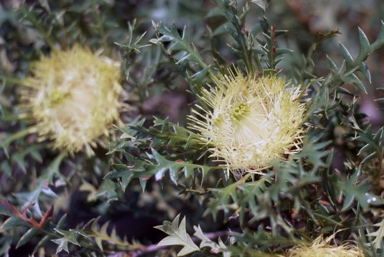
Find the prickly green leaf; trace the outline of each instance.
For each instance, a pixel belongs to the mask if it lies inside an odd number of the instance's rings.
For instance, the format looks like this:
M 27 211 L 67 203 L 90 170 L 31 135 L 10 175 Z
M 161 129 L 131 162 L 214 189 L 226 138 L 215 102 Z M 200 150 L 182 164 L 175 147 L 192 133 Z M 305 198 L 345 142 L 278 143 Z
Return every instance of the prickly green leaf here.
M 378 206 L 383 204 L 384 202 L 379 196 L 376 196 L 369 193 L 369 183 L 357 184 L 359 183 L 358 179 L 362 171 L 357 171 L 346 180 L 345 181 L 339 180 L 337 184 L 345 198 L 343 205 L 342 210 L 343 211 L 349 208 L 351 204 L 353 199 L 357 200 L 360 205 L 365 211 L 368 210 L 370 205 Z
M 358 136 L 355 140 L 361 141 L 366 143 L 366 145 L 361 148 L 358 154 L 359 156 L 363 153 L 365 153 L 369 154 L 373 151 L 379 157 L 381 156 L 381 152 L 383 135 L 383 128 L 379 129 L 376 133 L 377 134 L 372 134 L 371 125 L 369 125 L 366 130 L 362 130 L 358 128 L 355 128 L 358 134 Z
M 123 190 L 125 190 L 130 182 L 134 176 L 134 171 L 125 165 L 123 164 L 115 164 L 114 166 L 114 170 L 106 174 L 107 175 L 103 178 L 106 179 L 117 179 L 119 183 Z M 139 171 L 144 171 L 144 169 L 138 168 L 135 169 Z M 128 154 L 124 155 L 127 156 Z M 133 155 L 132 158 L 134 158 Z
M 100 217 L 98 217 L 98 218 L 90 220 L 83 228 L 82 230 L 76 229 L 76 233 L 80 234 L 85 237 L 86 236 L 91 236 L 95 238 L 96 243 L 101 250 L 103 250 L 102 242 L 104 241 L 109 243 L 112 244 L 123 247 L 130 250 L 137 250 L 141 248 L 142 248 L 142 246 L 138 244 L 134 243 L 130 243 L 125 239 L 121 239 L 117 234 L 115 229 L 113 228 L 111 232 L 112 233 L 108 233 L 109 222 L 104 223 L 100 228 L 99 223 Z
M 158 246 L 163 246 L 182 245 L 183 247 L 177 256 L 183 256 L 196 251 L 200 251 L 199 247 L 192 241 L 191 237 L 187 234 L 186 229 L 186 218 L 184 217 L 179 225 L 179 219 L 180 215 L 178 215 L 173 221 L 172 223 L 168 221 L 164 221 L 162 225 L 154 227 L 160 230 L 167 234 L 168 236 L 161 240 L 158 244 Z
M 33 207 L 31 207 L 36 214 L 42 217 L 43 216 L 42 212 L 40 208 L 39 197 L 45 186 L 44 182 L 43 181 L 39 181 L 39 182 L 34 190 L 30 192 L 19 193 L 15 193 L 15 197 L 17 198 L 19 202 L 23 203 L 25 207 L 26 206 L 30 205 Z
M 156 180 L 161 180 L 164 175 L 165 172 L 169 171 L 171 180 L 172 180 L 176 185 L 179 177 L 179 171 L 183 170 L 184 171 L 184 175 L 186 178 L 195 176 L 194 175 L 194 171 L 196 170 L 200 170 L 202 172 L 203 180 L 207 174 L 211 168 L 211 167 L 208 166 L 198 165 L 182 161 L 183 160 L 174 161 L 170 161 L 165 158 L 158 153 L 155 149 L 152 149 L 152 153 L 158 165 L 157 164 L 158 169 L 156 173 Z
M 190 61 L 195 62 L 203 68 L 208 67 L 203 61 L 200 55 L 193 46 L 188 39 L 187 32 L 186 34 L 186 30 L 185 26 L 181 37 L 179 33 L 175 24 L 173 24 L 171 28 L 166 27 L 164 23 L 160 22 L 159 24 L 153 24 L 155 31 L 159 34 L 159 38 L 150 40 L 151 43 L 157 45 L 161 44 L 165 42 L 170 42 L 171 44 L 168 49 L 168 51 L 185 51 L 185 55 L 181 59 Z
M 51 241 L 58 245 L 56 250 L 56 254 L 57 254 L 64 250 L 65 251 L 68 253 L 69 253 L 68 247 L 68 243 L 69 243 L 80 246 L 79 242 L 77 241 L 78 235 L 76 232 L 77 231 L 67 231 L 55 228 L 54 230 L 61 235 L 63 236 L 65 236 L 57 239 L 52 239 Z
M 58 245 L 56 249 L 56 254 L 57 254 L 64 250 L 65 251 L 68 253 L 69 253 L 68 246 L 68 239 L 64 237 L 62 238 L 56 239 L 52 239 L 51 241 Z

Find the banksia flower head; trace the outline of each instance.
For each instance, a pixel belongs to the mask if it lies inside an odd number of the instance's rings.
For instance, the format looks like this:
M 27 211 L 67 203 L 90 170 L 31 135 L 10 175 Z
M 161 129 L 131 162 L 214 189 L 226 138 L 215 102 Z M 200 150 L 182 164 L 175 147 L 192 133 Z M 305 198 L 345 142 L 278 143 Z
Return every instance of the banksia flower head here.
M 333 239 L 333 237 L 328 238 L 324 240 L 321 235 L 315 239 L 311 245 L 307 246 L 303 244 L 302 245 L 298 245 L 294 247 L 288 251 L 287 257 L 309 257 L 307 256 L 314 257 L 364 257 L 363 252 L 357 246 L 344 244 L 339 246 L 335 245 L 329 245 L 329 241 Z
M 229 75 L 222 76 L 215 82 L 217 87 L 210 87 L 204 90 L 201 96 L 202 102 L 206 104 L 210 110 L 198 106 L 204 113 L 193 110 L 196 115 L 190 117 L 191 122 L 190 127 L 200 132 L 203 139 L 210 147 L 211 157 L 219 161 L 224 161 L 227 169 L 235 173 L 252 172 L 259 172 L 267 168 L 272 159 L 300 151 L 300 144 L 304 132 L 302 128 L 303 123 L 304 105 L 298 102 L 298 98 L 301 92 L 297 90 L 288 91 L 286 80 L 273 75 L 260 77 L 252 76 L 245 76 L 235 69 L 235 72 L 229 70 Z
M 90 156 L 94 153 L 91 147 L 95 147 L 97 142 L 101 143 L 100 137 L 109 135 L 110 129 L 113 122 L 119 120 L 119 110 L 121 106 L 119 99 L 122 89 L 119 83 L 119 69 L 111 63 L 101 59 L 86 48 L 76 46 L 68 51 L 54 50 L 50 57 L 43 57 L 38 61 L 32 63 L 31 70 L 32 75 L 24 79 L 22 83 L 27 88 L 22 93 L 23 108 L 26 112 L 25 116 L 31 119 L 34 124 L 31 131 L 38 133 L 40 140 L 51 140 L 53 148 L 67 151 L 73 153 L 83 150 Z

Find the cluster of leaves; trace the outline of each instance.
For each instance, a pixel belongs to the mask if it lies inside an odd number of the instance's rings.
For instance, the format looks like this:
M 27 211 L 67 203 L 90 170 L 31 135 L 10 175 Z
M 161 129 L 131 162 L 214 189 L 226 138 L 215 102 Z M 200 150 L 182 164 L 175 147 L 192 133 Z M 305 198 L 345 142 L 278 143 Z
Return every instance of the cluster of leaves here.
M 134 257 L 161 251 L 164 256 L 182 255 L 205 256 L 256 256 L 264 254 L 283 254 L 285 249 L 303 241 L 310 241 L 322 234 L 329 235 L 337 231 L 335 237 L 340 243 L 354 238 L 368 256 L 382 256 L 384 224 L 380 207 L 384 204 L 380 195 L 384 190 L 382 181 L 383 159 L 383 130 L 374 131 L 356 102 L 359 94 L 367 92 L 363 80 L 371 81 L 371 75 L 365 62 L 369 56 L 384 45 L 384 24 L 382 24 L 376 40 L 371 44 L 363 31 L 359 29 L 359 52 L 355 58 L 342 43 L 338 44 L 343 61 L 338 65 L 331 57 L 327 57 L 330 73 L 325 78 L 315 75 L 315 55 L 323 42 L 337 35 L 338 31 L 320 34 L 300 63 L 291 70 L 279 70 L 285 56 L 292 51 L 277 44 L 287 31 L 278 29 L 267 19 L 268 1 L 260 0 L 246 1 L 242 7 L 232 0 L 216 0 L 206 16 L 208 28 L 201 32 L 198 20 L 193 28 L 159 21 L 152 22 L 154 34 L 148 36 L 135 21 L 128 24 L 128 32 L 120 33 L 121 20 L 112 15 L 118 6 L 105 2 L 93 1 L 82 4 L 74 4 L 70 1 L 56 4 L 54 10 L 45 2 L 34 6 L 23 5 L 15 15 L 21 17 L 39 33 L 26 57 L 20 50 L 14 58 L 20 62 L 16 74 L 25 74 L 27 63 L 38 57 L 39 51 L 48 52 L 59 45 L 64 49 L 79 40 L 93 47 L 102 47 L 113 55 L 113 44 L 119 48 L 124 62 L 122 66 L 122 81 L 127 92 L 134 96 L 127 101 L 136 108 L 131 114 L 139 118 L 127 120 L 125 128 L 116 128 L 118 137 L 111 143 L 107 157 L 104 152 L 91 159 L 81 155 L 70 158 L 64 153 L 52 153 L 46 149 L 46 144 L 35 142 L 24 124 L 14 116 L 18 109 L 0 102 L 5 122 L 0 123 L 8 129 L 6 139 L 2 141 L 4 159 L 1 163 L 1 171 L 7 179 L 34 174 L 20 187 L 25 188 L 9 196 L 16 187 L 5 187 L 0 198 L 0 213 L 6 217 L 0 227 L 0 255 L 7 255 L 12 244 L 18 248 L 30 242 L 34 243 L 32 254 L 53 247 L 56 254 L 66 252 L 75 256 L 111 255 L 115 252 L 129 252 Z M 229 174 L 209 158 L 209 148 L 195 132 L 166 118 L 147 118 L 145 103 L 159 89 L 176 90 L 175 85 L 185 80 L 192 95 L 196 96 L 221 73 L 225 74 L 232 64 L 247 73 L 292 75 L 292 83 L 305 89 L 308 95 L 302 101 L 307 107 L 306 124 L 308 132 L 303 140 L 302 151 L 284 160 L 275 160 L 264 175 L 247 174 L 242 177 Z M 147 245 L 125 238 L 106 222 L 101 226 L 100 218 L 90 218 L 71 227 L 67 215 L 53 211 L 69 190 L 73 196 L 76 187 L 88 192 L 87 203 L 106 216 L 115 207 L 139 207 L 138 201 L 153 202 L 153 206 L 146 209 L 149 213 L 156 211 L 164 218 L 173 219 L 155 227 L 167 235 L 156 245 Z M 258 25 L 253 22 L 249 31 L 248 15 L 257 7 L 261 13 Z M 4 73 L 2 79 L 4 85 L 15 83 L 17 79 Z M 181 6 L 195 10 L 200 5 L 181 2 Z M 15 45 L 21 44 L 13 33 L 7 34 Z M 189 220 L 171 214 L 185 211 Z M 143 191 L 130 202 L 128 194 Z M 8 89 L 7 94 L 15 95 L 15 89 Z M 144 200 L 147 193 L 153 201 Z M 172 188 L 170 193 L 165 192 L 170 184 Z M 340 152 L 344 158 L 335 158 Z M 7 26 L 13 27 L 12 18 Z M 162 189 L 155 187 L 160 182 Z M 195 236 L 189 235 L 192 228 Z M 168 246 L 177 246 L 165 251 Z
M 239 227 L 257 224 L 257 233 L 243 229 L 243 233 L 233 234 L 237 242 L 231 248 L 240 255 L 246 254 L 248 250 L 276 251 L 293 244 L 298 236 L 305 238 L 315 238 L 319 233 L 326 234 L 338 230 L 344 230 L 340 239 L 345 240 L 352 234 L 379 236 L 374 240 L 381 242 L 381 234 L 369 232 L 371 228 L 366 226 L 368 220 L 361 214 L 370 211 L 374 213 L 374 206 L 381 206 L 383 202 L 378 194 L 382 189 L 379 184 L 381 173 L 382 145 L 382 131 L 372 134 L 371 128 L 364 123 L 363 115 L 357 112 L 355 100 L 350 103 L 341 100 L 346 96 L 356 96 L 343 86 L 347 84 L 353 85 L 360 92 L 367 93 L 359 75 L 361 74 L 370 82 L 371 76 L 364 62 L 370 54 L 383 45 L 384 26 L 382 26 L 375 43 L 370 44 L 363 31 L 359 30 L 360 51 L 357 57 L 353 58 L 344 45 L 340 43 L 340 50 L 344 60 L 339 67 L 328 56 L 328 61 L 331 74 L 324 79 L 312 75 L 313 63 L 312 56 L 320 42 L 334 36 L 339 32 L 335 31 L 319 36 L 319 41 L 313 44 L 305 61 L 308 65 L 303 67 L 297 79 L 303 87 L 313 90 L 308 106 L 308 120 L 310 131 L 304 141 L 302 152 L 283 163 L 277 161 L 273 170 L 260 178 L 250 174 L 235 182 L 225 181 L 221 184 L 216 184 L 214 188 L 204 188 L 196 191 L 205 192 L 208 199 L 206 215 L 211 214 L 215 218 L 222 210 L 228 219 L 239 219 Z M 277 72 L 276 66 L 281 60 L 279 55 L 290 52 L 289 50 L 276 48 L 276 37 L 282 33 L 269 25 L 265 16 L 260 22 L 260 26 L 248 33 L 244 29 L 244 21 L 248 10 L 247 6 L 239 12 L 233 1 L 217 1 L 218 7 L 207 16 L 219 15 L 228 21 L 211 34 L 227 33 L 234 39 L 229 47 L 238 60 L 236 64 L 246 71 Z M 210 52 L 214 52 L 215 63 L 205 64 L 198 50 L 190 43 L 185 28 L 180 35 L 175 26 L 169 28 L 161 23 L 154 25 L 158 37 L 152 43 L 160 46 L 165 54 L 179 69 L 189 83 L 192 92 L 198 92 L 200 87 L 204 86 L 205 76 L 208 82 L 216 71 L 225 72 L 219 53 L 213 46 Z M 343 171 L 332 168 L 333 155 L 329 150 L 333 142 L 327 140 L 338 126 L 346 128 L 350 134 L 343 134 L 344 140 L 354 140 L 346 151 L 349 155 L 345 160 L 345 166 Z M 185 238 L 184 244 L 174 238 L 175 230 L 183 233 L 184 225 L 176 230 L 175 219 L 171 233 L 166 229 L 168 222 L 161 229 L 169 234 L 166 244 L 181 244 L 185 246 L 179 254 L 184 255 L 186 250 L 195 251 L 197 247 Z M 160 153 L 171 158 L 175 154 L 171 151 Z M 265 41 L 258 39 L 258 34 L 261 30 L 265 37 Z M 265 2 L 255 2 L 265 10 Z M 175 171 L 171 170 L 170 176 L 175 184 L 174 175 Z M 169 139 L 158 136 L 166 144 Z M 361 237 L 366 244 L 367 237 Z M 282 230 L 286 236 L 281 238 Z M 270 238 L 267 242 L 262 238 Z M 169 43 L 167 48 L 163 43 Z M 186 179 L 191 175 L 186 173 Z
M 0 256 L 19 256 L 41 254 L 53 255 L 66 252 L 74 255 L 85 254 L 104 255 L 112 251 L 139 250 L 141 246 L 140 242 L 132 241 L 133 233 L 127 239 L 120 229 L 115 229 L 116 223 L 111 224 L 105 214 L 113 215 L 120 206 L 108 201 L 117 198 L 121 192 L 120 187 L 108 180 L 99 183 L 108 172 L 110 164 L 105 149 L 98 149 L 95 157 L 87 157 L 83 152 L 71 157 L 63 152 L 56 152 L 49 149 L 47 142 L 38 142 L 36 136 L 28 129 L 29 121 L 19 120 L 18 99 L 19 81 L 28 75 L 28 65 L 54 49 L 67 49 L 76 44 L 85 44 L 94 51 L 103 51 L 105 55 L 125 59 L 126 67 L 136 66 L 136 74 L 129 74 L 128 68 L 122 70 L 122 81 L 125 92 L 148 97 L 147 86 L 153 79 L 153 72 L 140 77 L 141 81 L 137 80 L 139 71 L 150 65 L 157 66 L 159 61 L 151 55 L 156 53 L 148 50 L 146 60 L 136 56 L 144 46 L 139 43 L 145 34 L 137 36 L 132 33 L 137 23 L 133 20 L 127 20 L 121 10 L 130 10 L 130 5 L 103 1 L 92 1 L 85 3 L 74 3 L 70 1 L 37 1 L 33 3 L 22 3 L 16 6 L 11 6 L 18 3 L 8 2 L 0 4 L 1 12 L 5 14 L 0 20 L 1 36 L 7 43 L 2 46 L 0 77 L 2 83 L 0 101 L 1 112 L 0 125 L 0 160 Z M 142 105 L 143 99 L 130 98 L 129 104 L 136 106 Z M 125 121 L 130 122 L 127 114 L 141 112 L 130 108 L 124 115 Z M 76 201 L 80 202 L 85 217 L 79 216 Z M 7 69 L 2 69 L 4 64 L 11 63 Z M 102 220 L 95 218 L 99 215 L 104 215 Z M 121 42 L 117 47 L 113 42 Z

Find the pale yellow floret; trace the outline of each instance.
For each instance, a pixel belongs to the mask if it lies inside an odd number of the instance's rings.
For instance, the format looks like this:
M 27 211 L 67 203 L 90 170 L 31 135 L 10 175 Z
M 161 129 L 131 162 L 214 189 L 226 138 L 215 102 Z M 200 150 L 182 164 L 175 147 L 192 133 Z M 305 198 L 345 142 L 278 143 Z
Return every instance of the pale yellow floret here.
M 303 244 L 296 246 L 289 250 L 286 256 L 289 257 L 364 257 L 363 252 L 357 246 L 350 244 L 334 245 L 330 245 L 329 242 L 331 240 L 325 240 L 320 236 L 314 240 L 312 244 L 308 245 Z
M 224 161 L 228 170 L 239 172 L 258 172 L 268 167 L 270 162 L 277 157 L 298 152 L 300 143 L 304 134 L 302 127 L 305 109 L 304 105 L 300 103 L 298 98 L 300 90 L 287 90 L 287 83 L 284 78 L 280 78 L 273 76 L 258 77 L 252 76 L 246 76 L 237 71 L 222 77 L 216 81 L 216 87 L 210 87 L 204 90 L 201 99 L 211 110 L 206 110 L 200 106 L 193 111 L 194 115 L 190 117 L 190 127 L 200 132 L 203 140 L 210 146 L 211 157 L 218 161 Z
M 111 128 L 111 124 L 119 119 L 119 111 L 121 104 L 119 99 L 122 89 L 119 83 L 119 69 L 113 65 L 102 60 L 88 49 L 77 46 L 68 51 L 54 51 L 50 57 L 43 57 L 31 65 L 31 75 L 22 82 L 27 88 L 23 93 L 24 109 L 32 120 L 39 136 L 40 140 L 51 140 L 53 148 L 67 151 L 73 153 L 83 150 L 89 155 L 93 154 L 92 147 L 95 147 L 100 137 L 109 134 Z

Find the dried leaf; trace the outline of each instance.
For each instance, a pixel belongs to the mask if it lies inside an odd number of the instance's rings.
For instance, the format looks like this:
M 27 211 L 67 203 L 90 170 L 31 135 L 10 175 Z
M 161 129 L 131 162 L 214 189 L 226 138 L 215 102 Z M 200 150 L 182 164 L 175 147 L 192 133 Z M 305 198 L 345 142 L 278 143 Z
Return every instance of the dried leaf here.
M 181 250 L 176 256 L 183 256 L 196 251 L 200 251 L 199 247 L 192 241 L 191 237 L 187 233 L 185 224 L 186 220 L 184 216 L 179 226 L 179 219 L 180 215 L 178 215 L 172 223 L 168 221 L 164 221 L 162 225 L 154 227 L 160 230 L 169 235 L 158 243 L 158 246 L 165 246 L 180 245 L 185 246 Z

